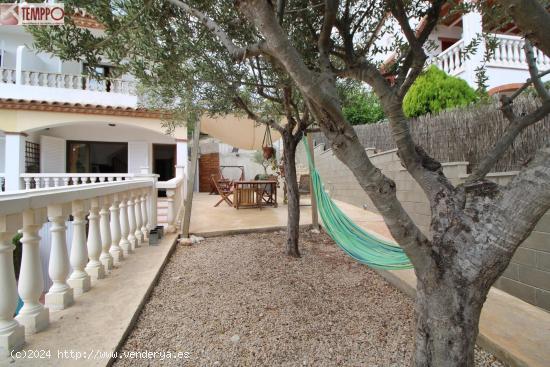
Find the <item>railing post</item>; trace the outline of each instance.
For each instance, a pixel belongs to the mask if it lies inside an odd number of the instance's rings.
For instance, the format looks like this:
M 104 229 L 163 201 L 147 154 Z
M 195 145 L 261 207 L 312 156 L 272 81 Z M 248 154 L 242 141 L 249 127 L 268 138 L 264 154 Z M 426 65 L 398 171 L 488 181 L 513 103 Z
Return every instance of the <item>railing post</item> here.
M 38 234 L 41 224 L 36 220 L 34 210 L 28 209 L 23 212 L 23 235 L 21 242 L 23 246 L 23 250 L 18 287 L 19 293 L 24 303 L 16 319 L 21 324 L 25 327 L 26 334 L 33 334 L 41 331 L 47 328 L 49 324 L 49 310 L 39 303 L 39 299 L 43 292 L 44 284 L 39 247 L 40 237 Z
M 128 196 L 127 207 L 129 228 L 128 239 L 129 243 L 130 241 L 132 251 L 135 251 L 135 247 L 139 247 L 136 236 L 135 237 L 136 225 L 135 212 L 134 205 L 133 192 L 129 191 Z
M 25 329 L 13 317 L 17 308 L 18 300 L 17 287 L 13 263 L 13 251 L 15 246 L 11 243 L 14 233 L 8 230 L 5 216 L 0 216 L 0 293 L 2 296 L 0 298 L 0 358 L 8 357 L 12 351 L 16 351 L 21 349 L 25 342 Z
M 141 230 L 143 234 L 144 240 L 144 241 L 148 241 L 148 221 L 147 202 L 147 198 L 146 191 L 141 193 L 140 200 L 142 219 L 142 225 Z
M 143 235 L 141 231 L 142 224 L 141 207 L 141 202 L 140 195 L 139 191 L 135 193 L 134 202 L 135 219 L 136 223 L 135 236 L 137 240 L 137 244 L 140 245 L 144 240 Z
M 109 211 L 110 201 L 108 197 L 103 197 L 101 200 L 101 209 L 99 213 L 100 217 L 100 232 L 102 248 L 101 254 L 99 258 L 105 269 L 106 270 L 111 270 L 113 267 L 113 258 L 110 253 L 111 241 L 111 231 L 109 219 Z
M 482 24 L 482 16 L 478 11 L 474 10 L 462 15 L 463 31 L 462 38 L 465 46 L 470 45 L 479 35 L 483 33 Z M 464 75 L 460 76 L 467 81 L 470 86 L 476 88 L 476 68 L 482 64 L 486 46 L 484 38 L 481 38 L 477 47 L 469 57 L 468 62 L 464 63 Z M 473 0 L 469 0 L 468 2 L 473 2 Z
M 91 282 L 90 277 L 84 270 L 88 260 L 88 255 L 87 251 L 85 227 L 86 227 L 84 204 L 82 201 L 75 201 L 72 203 L 73 227 L 73 233 L 70 257 L 70 263 L 73 269 L 73 271 L 68 280 L 69 285 L 73 288 L 75 295 L 78 295 L 89 291 L 91 287 Z
M 52 205 L 47 207 L 48 217 L 51 223 L 50 229 L 51 239 L 51 246 L 49 264 L 49 276 L 53 283 L 45 297 L 45 303 L 48 308 L 56 310 L 65 309 L 74 303 L 73 289 L 67 284 L 67 280 L 70 270 L 69 258 L 66 243 L 66 217 L 63 212 L 63 205 Z
M 118 194 L 114 194 L 112 199 L 112 203 L 110 208 L 111 216 L 110 224 L 111 234 L 111 247 L 109 251 L 115 263 L 120 263 L 123 258 L 123 251 L 119 244 L 121 240 L 121 232 L 119 212 L 119 198 Z
M 87 245 L 89 261 L 85 269 L 88 274 L 91 277 L 95 279 L 102 279 L 105 277 L 105 273 L 103 265 L 99 260 L 102 249 L 100 230 L 99 225 L 99 202 L 98 198 L 92 198 L 90 202 L 88 234 Z
M 166 229 L 167 233 L 171 233 L 175 232 L 175 227 L 174 223 L 175 219 L 175 210 L 174 199 L 175 191 L 171 189 L 167 189 L 166 192 L 168 208 L 167 213 L 167 221 L 168 225 Z
M 132 252 L 131 245 L 128 238 L 129 231 L 129 227 L 127 207 L 126 194 L 121 194 L 121 201 L 119 205 L 120 213 L 120 223 L 121 233 L 120 246 L 122 249 L 124 258 Z

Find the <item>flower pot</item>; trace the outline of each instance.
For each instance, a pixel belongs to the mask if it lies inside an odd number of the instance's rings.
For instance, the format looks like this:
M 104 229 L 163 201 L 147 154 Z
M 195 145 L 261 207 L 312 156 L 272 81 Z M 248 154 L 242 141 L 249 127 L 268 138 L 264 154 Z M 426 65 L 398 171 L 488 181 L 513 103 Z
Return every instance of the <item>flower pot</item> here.
M 272 147 L 268 146 L 263 146 L 265 147 L 262 147 L 263 152 L 263 156 L 265 160 L 268 160 L 274 157 L 275 151 L 276 150 Z
M 158 236 L 159 240 L 163 238 L 164 236 L 164 227 L 162 226 L 156 226 L 155 230 L 158 232 Z
M 149 245 L 152 246 L 158 245 L 159 241 L 159 232 L 155 229 L 154 229 L 150 231 L 149 236 Z

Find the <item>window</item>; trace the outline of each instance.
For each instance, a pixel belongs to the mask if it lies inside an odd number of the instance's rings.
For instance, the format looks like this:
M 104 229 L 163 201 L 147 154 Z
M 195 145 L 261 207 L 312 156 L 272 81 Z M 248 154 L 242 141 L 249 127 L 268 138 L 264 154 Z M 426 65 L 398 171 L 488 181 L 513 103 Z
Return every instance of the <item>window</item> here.
M 40 144 L 27 141 L 25 143 L 25 173 L 40 173 Z
M 67 173 L 127 173 L 128 167 L 128 144 L 121 142 L 100 142 L 78 141 L 67 141 Z

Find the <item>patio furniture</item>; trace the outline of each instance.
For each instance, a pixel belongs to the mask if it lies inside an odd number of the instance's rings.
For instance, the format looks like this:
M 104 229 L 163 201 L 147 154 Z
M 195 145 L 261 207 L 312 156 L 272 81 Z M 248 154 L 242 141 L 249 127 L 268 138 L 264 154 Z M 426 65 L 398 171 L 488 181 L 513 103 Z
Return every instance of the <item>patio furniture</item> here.
M 261 208 L 264 206 L 270 206 L 277 207 L 277 187 L 278 181 L 273 179 L 268 180 L 259 180 L 237 181 L 234 182 L 233 190 L 234 196 L 234 207 L 238 209 L 243 208 Z
M 308 174 L 302 174 L 304 175 L 300 175 L 298 186 L 300 195 L 301 194 L 310 194 L 310 175 Z
M 217 192 L 222 198 L 213 206 L 216 207 L 222 202 L 225 201 L 229 206 L 233 206 L 233 201 L 228 197 L 233 194 L 234 188 L 233 183 L 225 181 L 219 181 L 216 174 L 211 175 L 211 181 Z

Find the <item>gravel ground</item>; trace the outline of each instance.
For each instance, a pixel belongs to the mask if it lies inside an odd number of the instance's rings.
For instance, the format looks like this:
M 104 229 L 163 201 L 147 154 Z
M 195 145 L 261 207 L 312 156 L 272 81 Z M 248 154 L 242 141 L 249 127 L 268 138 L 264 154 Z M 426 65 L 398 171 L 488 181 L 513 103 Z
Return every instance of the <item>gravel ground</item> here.
M 192 247 L 178 247 L 166 267 L 121 351 L 122 353 L 139 352 L 144 356 L 144 351 L 154 352 L 189 353 L 185 359 L 141 359 L 120 358 L 115 366 L 185 365 L 195 366 L 410 366 L 413 347 L 414 313 L 413 302 L 369 268 L 355 262 L 338 249 L 327 235 L 304 232 L 301 237 L 302 259 L 290 259 L 283 255 L 284 234 L 279 232 L 229 236 L 209 239 Z M 477 349 L 476 358 L 478 366 L 503 366 L 491 355 Z

